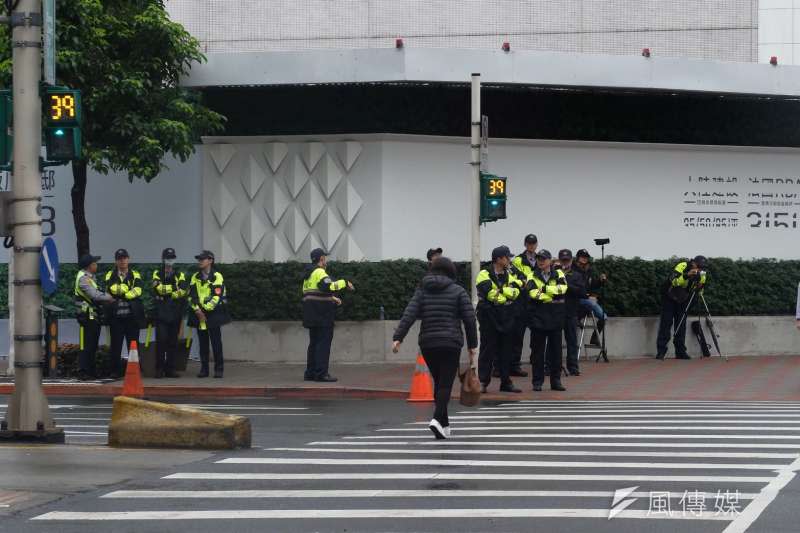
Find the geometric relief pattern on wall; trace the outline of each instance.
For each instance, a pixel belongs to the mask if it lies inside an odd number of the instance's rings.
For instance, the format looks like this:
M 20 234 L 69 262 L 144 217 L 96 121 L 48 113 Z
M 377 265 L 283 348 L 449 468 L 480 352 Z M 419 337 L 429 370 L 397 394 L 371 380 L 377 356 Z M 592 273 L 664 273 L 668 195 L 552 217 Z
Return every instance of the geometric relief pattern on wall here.
M 326 206 L 317 226 L 318 231 L 326 250 L 331 250 L 343 231 L 344 227 L 335 212 L 331 207 Z
M 326 149 L 324 144 L 320 142 L 315 142 L 306 142 L 301 149 L 302 156 L 309 173 L 312 173 L 320 160 L 325 153 Z
M 358 246 L 351 235 L 349 234 L 343 237 L 342 237 L 337 248 L 335 256 L 340 261 L 360 261 L 364 259 L 364 253 Z
M 326 198 L 330 198 L 343 178 L 343 174 L 332 157 L 327 154 L 319 165 L 315 174 L 317 181 L 321 187 Z
M 306 222 L 304 217 L 296 206 L 291 206 L 287 212 L 284 233 L 293 251 L 297 253 L 299 249 L 311 229 Z
M 341 142 L 336 145 L 336 152 L 340 162 L 346 171 L 350 173 L 350 171 L 360 155 L 362 151 L 362 146 L 360 142 L 354 141 L 344 141 L 346 142 Z
M 292 198 L 297 198 L 297 197 L 309 179 L 309 174 L 301 160 L 300 156 L 296 155 L 291 161 L 286 171 L 285 178 L 286 184 Z
M 282 142 L 272 142 L 264 144 L 263 152 L 269 166 L 273 173 L 277 172 L 278 169 L 288 153 L 288 146 Z
M 220 175 L 223 173 L 236 151 L 233 145 L 229 144 L 209 144 L 207 148 L 217 170 Z
M 234 262 L 238 259 L 236 254 L 232 246 L 224 234 L 220 234 L 220 249 L 221 257 L 217 260 L 228 263 L 230 262 Z
M 276 227 L 291 203 L 291 199 L 276 180 L 270 179 L 266 191 L 266 198 L 264 208 L 272 224 Z
M 253 155 L 249 155 L 243 166 L 241 177 L 241 182 L 246 193 L 250 200 L 253 200 L 264 183 L 266 179 L 266 173 Z
M 313 181 L 310 181 L 301 193 L 298 199 L 299 204 L 310 226 L 314 224 L 325 205 L 325 199 L 318 187 Z
M 241 235 L 251 254 L 253 254 L 263 238 L 267 230 L 267 226 L 260 217 L 255 207 L 251 206 L 243 220 L 241 228 Z
M 336 197 L 336 206 L 344 219 L 346 224 L 350 225 L 363 204 L 363 200 L 353 187 L 349 181 L 346 181 L 344 185 L 339 188 Z
M 317 248 L 322 248 L 320 241 L 316 235 L 312 231 L 308 236 L 303 243 L 299 250 L 297 255 L 299 260 L 305 262 L 310 260 L 310 255 L 311 251 Z
M 237 206 L 235 199 L 224 183 L 220 182 L 211 188 L 210 201 L 210 207 L 221 229 L 225 224 Z
M 353 181 L 355 170 L 359 169 L 359 180 L 364 177 L 359 161 L 367 151 L 361 142 L 341 140 L 326 143 L 314 141 L 288 142 L 273 141 L 263 142 L 255 140 L 251 142 L 203 145 L 209 155 L 204 164 L 204 196 L 206 204 L 204 231 L 204 242 L 219 254 L 222 261 L 250 260 L 265 260 L 283 262 L 293 259 L 308 262 L 311 249 L 321 247 L 340 260 L 364 260 L 364 254 L 359 241 L 360 225 L 354 233 L 354 224 L 363 224 L 367 221 L 358 221 L 365 202 L 362 191 L 358 190 L 360 181 Z
M 275 233 L 267 240 L 264 260 L 275 262 L 283 262 L 288 261 L 294 257 L 294 255 L 284 242 L 279 233 Z

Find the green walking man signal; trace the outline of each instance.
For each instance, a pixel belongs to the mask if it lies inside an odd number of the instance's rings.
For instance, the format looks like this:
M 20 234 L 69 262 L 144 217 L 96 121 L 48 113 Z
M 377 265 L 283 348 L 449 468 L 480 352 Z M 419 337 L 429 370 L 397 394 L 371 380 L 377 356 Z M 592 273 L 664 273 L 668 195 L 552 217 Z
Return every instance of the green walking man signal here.
M 480 223 L 491 222 L 506 218 L 507 184 L 507 178 L 481 172 L 480 177 Z

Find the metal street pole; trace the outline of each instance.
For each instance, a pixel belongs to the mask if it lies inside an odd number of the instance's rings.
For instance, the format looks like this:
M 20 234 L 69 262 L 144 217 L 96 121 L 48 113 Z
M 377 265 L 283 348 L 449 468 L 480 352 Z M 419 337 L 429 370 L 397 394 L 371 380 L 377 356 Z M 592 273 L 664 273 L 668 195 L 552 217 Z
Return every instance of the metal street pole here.
M 481 255 L 480 234 L 480 174 L 481 156 L 480 151 L 481 147 L 480 136 L 481 120 L 480 97 L 481 90 L 480 73 L 473 73 L 471 77 L 471 145 L 470 182 L 471 209 L 470 214 L 471 252 L 471 277 L 470 281 L 471 291 L 471 297 L 473 305 L 477 305 L 478 301 L 477 292 L 475 281 L 480 271 L 480 259 Z
M 15 356 L 15 386 L 0 433 L 0 438 L 45 440 L 52 442 L 64 442 L 63 430 L 55 428 L 42 386 L 42 295 L 38 264 L 42 245 L 40 204 L 41 200 L 40 160 L 41 144 L 41 100 L 40 96 L 42 32 L 41 0 L 18 0 L 11 16 L 12 33 L 14 145 L 13 149 L 12 206 L 15 278 L 14 282 L 15 326 L 13 339 Z

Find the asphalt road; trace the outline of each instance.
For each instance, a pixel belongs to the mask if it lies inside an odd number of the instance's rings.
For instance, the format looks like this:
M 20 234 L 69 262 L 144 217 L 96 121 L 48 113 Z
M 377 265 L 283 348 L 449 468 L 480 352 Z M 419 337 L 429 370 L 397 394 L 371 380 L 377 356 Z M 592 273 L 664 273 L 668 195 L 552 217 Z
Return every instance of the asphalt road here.
M 254 449 L 210 454 L 204 452 L 111 450 L 98 444 L 103 435 L 83 435 L 77 432 L 104 433 L 104 420 L 90 420 L 92 428 L 69 428 L 67 446 L 0 448 L 0 501 L 1 531 L 117 532 L 308 531 L 528 531 L 539 529 L 560 532 L 797 532 L 800 485 L 794 474 L 800 467 L 800 403 L 716 402 L 565 402 L 550 401 L 486 404 L 474 409 L 451 405 L 453 439 L 435 442 L 426 427 L 431 406 L 389 400 L 291 401 L 262 399 L 203 403 L 206 408 L 251 416 L 254 430 Z M 109 402 L 60 399 L 56 419 L 107 418 Z

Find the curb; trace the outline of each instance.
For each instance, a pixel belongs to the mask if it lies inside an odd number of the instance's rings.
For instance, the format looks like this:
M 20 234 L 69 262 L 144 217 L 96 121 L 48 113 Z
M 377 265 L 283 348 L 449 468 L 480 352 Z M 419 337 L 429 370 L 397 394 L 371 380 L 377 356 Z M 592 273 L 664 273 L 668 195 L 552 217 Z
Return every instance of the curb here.
M 186 397 L 201 398 L 221 398 L 270 397 L 314 400 L 335 398 L 354 399 L 405 399 L 408 393 L 404 391 L 358 388 L 352 387 L 326 387 L 322 388 L 306 387 L 238 387 L 232 386 L 222 387 L 182 386 L 144 386 L 144 397 L 155 398 Z M 46 384 L 42 386 L 47 396 L 76 396 L 109 397 L 120 396 L 122 389 L 122 385 L 92 384 Z M 0 388 L 0 395 L 11 395 L 15 389 L 13 384 L 2 384 Z

